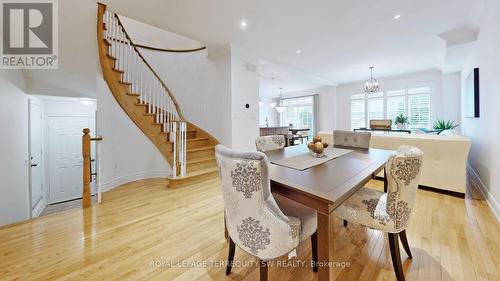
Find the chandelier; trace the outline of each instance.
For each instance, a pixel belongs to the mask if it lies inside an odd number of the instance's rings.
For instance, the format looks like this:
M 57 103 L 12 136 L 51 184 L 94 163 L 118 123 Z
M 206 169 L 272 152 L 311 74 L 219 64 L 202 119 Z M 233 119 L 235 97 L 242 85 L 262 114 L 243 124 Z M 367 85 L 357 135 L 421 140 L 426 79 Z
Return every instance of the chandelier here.
M 368 93 L 375 93 L 379 91 L 379 82 L 375 79 L 373 77 L 373 71 L 374 67 L 372 66 L 368 69 L 370 69 L 370 80 L 366 81 L 364 88 L 365 92 Z

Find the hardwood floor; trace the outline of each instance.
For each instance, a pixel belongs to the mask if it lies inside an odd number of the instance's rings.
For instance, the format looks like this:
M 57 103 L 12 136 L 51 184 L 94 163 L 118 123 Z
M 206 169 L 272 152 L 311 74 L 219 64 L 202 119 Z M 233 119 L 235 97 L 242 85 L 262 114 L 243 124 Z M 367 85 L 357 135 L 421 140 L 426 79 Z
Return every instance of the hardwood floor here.
M 127 184 L 104 194 L 104 202 L 85 210 L 71 209 L 0 229 L 0 280 L 259 280 L 259 270 L 255 260 L 236 247 L 235 261 L 247 267 L 234 266 L 231 274 L 226 278 L 224 261 L 227 257 L 228 246 L 223 235 L 223 209 L 221 193 L 216 179 L 177 189 L 166 189 L 166 180 L 154 179 Z M 406 280 L 500 280 L 500 225 L 478 192 L 472 187 L 465 200 L 422 190 L 417 191 L 416 211 L 412 214 L 411 223 L 408 229 L 408 238 L 414 258 L 409 260 L 401 248 Z M 379 232 L 351 224 L 344 228 L 340 219 L 332 217 L 335 228 L 332 234 L 334 245 L 332 252 L 337 266 L 330 269 L 334 280 L 395 280 L 386 236 Z M 273 261 L 269 270 L 269 280 L 317 280 L 310 266 L 310 241 L 306 240 L 298 249 L 298 257 L 286 264 L 287 258 Z M 382 181 L 371 181 L 368 186 L 381 189 Z M 307 266 L 299 266 L 299 261 L 305 262 Z

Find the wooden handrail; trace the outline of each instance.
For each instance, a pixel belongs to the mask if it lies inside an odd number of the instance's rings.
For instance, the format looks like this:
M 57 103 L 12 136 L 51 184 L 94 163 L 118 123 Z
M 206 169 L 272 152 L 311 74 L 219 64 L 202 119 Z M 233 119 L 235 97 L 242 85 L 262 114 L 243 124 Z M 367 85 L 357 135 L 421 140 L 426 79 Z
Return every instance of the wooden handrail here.
M 149 69 L 158 80 L 165 89 L 175 106 L 178 115 L 181 120 L 185 120 L 185 119 L 175 98 L 168 87 L 167 86 L 157 73 L 156 73 L 152 67 L 146 60 L 133 42 L 131 38 L 124 27 L 118 15 L 115 13 L 114 15 L 126 37 L 130 43 L 134 50 Z
M 207 47 L 203 47 L 191 49 L 170 49 L 154 47 L 149 46 L 140 44 L 135 44 L 137 47 L 147 49 L 156 51 L 169 52 L 178 53 L 195 52 L 207 49 Z
M 141 48 L 158 51 L 169 52 L 181 53 L 186 52 L 195 52 L 207 49 L 207 47 L 203 47 L 191 49 L 170 49 L 154 47 L 149 46 L 135 43 L 132 42 L 136 47 Z M 113 38 L 108 38 L 112 41 L 118 42 L 119 43 L 126 44 L 128 43 L 124 41 L 119 39 Z

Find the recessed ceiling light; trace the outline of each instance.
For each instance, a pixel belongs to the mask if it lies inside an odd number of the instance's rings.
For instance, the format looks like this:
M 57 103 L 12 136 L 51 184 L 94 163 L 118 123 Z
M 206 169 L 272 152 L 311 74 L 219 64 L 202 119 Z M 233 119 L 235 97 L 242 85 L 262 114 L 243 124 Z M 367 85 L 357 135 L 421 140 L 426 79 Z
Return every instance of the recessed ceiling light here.
M 301 52 L 300 48 L 299 50 L 298 48 L 296 51 L 297 54 L 300 54 Z
M 246 29 L 248 24 L 247 25 L 247 21 L 245 20 L 241 20 L 240 25 L 240 26 L 242 29 Z
M 395 21 L 396 20 L 400 18 L 401 16 L 402 15 L 398 14 L 394 16 Z

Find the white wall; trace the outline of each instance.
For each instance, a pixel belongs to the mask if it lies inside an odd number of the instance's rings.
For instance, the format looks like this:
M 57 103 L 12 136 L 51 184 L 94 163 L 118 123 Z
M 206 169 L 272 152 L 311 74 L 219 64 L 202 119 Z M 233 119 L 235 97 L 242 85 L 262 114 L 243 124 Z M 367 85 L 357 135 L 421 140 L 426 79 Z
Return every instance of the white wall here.
M 480 31 L 479 38 L 477 42 L 472 56 L 462 71 L 462 85 L 464 85 L 464 80 L 474 67 L 479 67 L 480 71 L 480 118 L 462 118 L 462 130 L 463 134 L 472 140 L 472 145 L 469 160 L 470 165 L 477 175 L 482 183 L 482 189 L 488 198 L 489 203 L 496 211 L 498 219 L 500 215 L 500 125 L 499 121 L 500 98 L 498 87 L 500 63 L 500 2 L 495 0 L 487 0 L 484 13 L 481 18 Z M 462 93 L 462 101 L 465 99 Z
M 104 192 L 105 191 L 125 183 L 136 180 L 155 177 L 166 177 L 171 174 L 171 168 L 156 147 L 132 121 L 119 105 L 111 93 L 102 76 L 97 76 L 98 91 L 97 96 L 97 134 L 103 137 L 101 144 L 100 181 Z
M 207 50 L 188 53 L 179 53 L 161 52 L 142 49 L 140 51 L 169 88 L 179 104 L 180 108 L 186 119 L 210 133 L 222 143 L 230 145 L 231 140 L 224 130 L 229 124 L 222 126 L 230 117 L 229 113 L 224 110 L 230 108 L 230 101 L 229 97 L 230 86 L 229 82 L 230 76 L 230 58 L 229 53 L 220 55 L 211 59 L 207 59 Z
M 120 14 L 120 19 L 128 34 L 133 38 L 133 42 L 137 44 L 158 48 L 180 50 L 200 48 L 202 43 L 172 32 L 166 31 L 151 25 L 146 24 L 124 16 Z
M 231 101 L 232 123 L 232 148 L 240 150 L 255 150 L 255 139 L 259 134 L 259 81 L 257 72 L 258 58 L 257 56 L 235 45 L 231 45 Z M 244 107 L 248 104 L 249 108 Z M 252 71 L 248 68 L 254 68 Z
M 456 73 L 445 74 L 443 78 L 442 111 L 442 117 L 446 120 L 451 120 L 457 123 L 461 123 L 461 72 L 454 72 Z M 455 130 L 459 132 L 461 131 L 461 125 Z
M 0 226 L 28 219 L 30 215 L 28 168 L 28 98 L 25 94 L 25 79 L 19 70 L 0 70 L 0 127 L 2 131 L 0 135 L 0 176 L 1 180 L 0 187 Z
M 392 77 L 382 78 L 377 77 L 381 86 L 381 91 L 394 90 L 403 89 L 407 87 L 427 85 L 432 87 L 431 108 L 431 125 L 436 119 L 447 118 L 442 115 L 443 93 L 443 75 L 441 71 L 435 70 L 416 73 Z M 346 84 L 342 84 L 337 87 L 337 105 L 338 129 L 350 130 L 350 95 L 363 93 L 364 81 L 354 83 Z
M 279 126 L 278 121 L 278 114 L 276 110 L 270 106 L 271 101 L 272 102 L 276 102 L 274 103 L 278 104 L 279 98 L 275 98 L 273 99 L 261 100 L 263 101 L 263 105 L 259 107 L 259 121 L 260 127 L 265 127 L 267 117 L 268 121 L 269 127 L 272 127 Z

